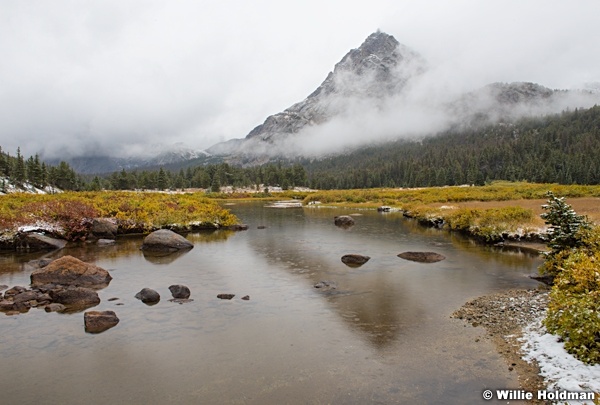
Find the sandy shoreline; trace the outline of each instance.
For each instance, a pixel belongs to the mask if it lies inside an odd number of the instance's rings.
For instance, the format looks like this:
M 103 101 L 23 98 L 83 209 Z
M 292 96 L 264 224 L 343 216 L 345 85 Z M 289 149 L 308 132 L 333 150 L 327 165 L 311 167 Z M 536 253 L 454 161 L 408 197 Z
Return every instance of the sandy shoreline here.
M 518 341 L 523 335 L 523 328 L 538 318 L 546 310 L 549 290 L 542 286 L 538 289 L 517 289 L 476 298 L 466 303 L 452 314 L 452 317 L 464 320 L 475 327 L 483 326 L 486 330 L 486 338 L 492 341 L 499 352 L 504 358 L 510 371 L 518 373 L 520 386 L 523 390 L 533 392 L 546 389 L 546 383 L 540 373 L 540 368 L 535 361 L 530 363 L 522 359 L 523 354 L 521 350 L 522 343 Z M 541 404 L 546 403 L 538 400 L 530 400 L 528 404 Z

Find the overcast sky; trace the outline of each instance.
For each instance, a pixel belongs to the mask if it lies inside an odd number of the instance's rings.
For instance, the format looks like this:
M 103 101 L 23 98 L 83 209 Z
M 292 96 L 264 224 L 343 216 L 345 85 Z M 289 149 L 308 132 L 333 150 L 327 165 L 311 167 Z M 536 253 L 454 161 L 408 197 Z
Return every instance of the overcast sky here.
M 76 0 L 4 0 L 0 2 L 0 146 L 13 154 L 19 145 L 24 154 L 91 153 L 104 152 L 117 155 L 155 145 L 181 142 L 200 149 L 231 138 L 242 138 L 269 115 L 278 112 L 305 98 L 322 82 L 335 65 L 350 49 L 358 47 L 370 33 L 380 29 L 421 54 L 439 79 L 439 87 L 451 92 L 474 89 L 491 82 L 533 81 L 551 88 L 571 88 L 600 80 L 600 23 L 600 1 L 596 0 L 426 0 L 417 2 L 406 0 L 336 1 L 318 0 L 288 1 L 262 0 L 246 1 L 108 0 L 94 1 Z

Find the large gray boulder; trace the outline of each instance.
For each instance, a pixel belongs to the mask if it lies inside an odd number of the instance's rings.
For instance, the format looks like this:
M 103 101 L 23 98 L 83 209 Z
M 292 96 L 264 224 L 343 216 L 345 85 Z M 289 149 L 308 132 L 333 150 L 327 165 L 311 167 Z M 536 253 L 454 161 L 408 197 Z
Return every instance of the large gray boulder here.
M 145 237 L 141 249 L 146 251 L 173 252 L 184 249 L 189 249 L 193 248 L 193 244 L 184 237 L 170 230 L 162 229 L 151 233 Z
M 30 276 L 32 285 L 57 284 L 61 285 L 100 288 L 107 286 L 112 279 L 108 271 L 92 264 L 86 263 L 78 259 L 71 256 L 64 256 L 53 261 L 44 267 L 33 271 Z

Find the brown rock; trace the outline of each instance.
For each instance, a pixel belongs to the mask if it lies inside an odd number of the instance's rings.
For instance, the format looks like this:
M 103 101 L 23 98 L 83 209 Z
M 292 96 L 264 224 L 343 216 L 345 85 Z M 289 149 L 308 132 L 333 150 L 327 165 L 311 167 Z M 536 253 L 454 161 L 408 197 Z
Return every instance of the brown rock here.
M 366 256 L 358 254 L 350 254 L 342 256 L 341 261 L 345 264 L 351 267 L 358 267 L 362 265 L 367 262 L 370 258 L 369 256 Z
M 34 270 L 31 275 L 31 285 L 41 285 L 51 283 L 63 285 L 82 286 L 101 288 L 107 286 L 112 279 L 108 271 L 92 264 L 86 263 L 71 256 L 65 256 L 55 260 L 43 268 Z
M 149 305 L 153 305 L 159 302 L 160 301 L 160 297 L 159 293 L 152 289 L 148 288 L 143 288 L 142 290 L 135 295 L 135 298 L 140 300 L 144 303 Z
M 334 224 L 339 227 L 342 227 L 347 228 L 353 226 L 355 223 L 354 219 L 350 216 L 344 215 L 340 216 L 338 216 L 334 217 Z
M 115 326 L 119 323 L 119 319 L 116 315 L 114 311 L 89 311 L 84 313 L 84 317 L 85 331 L 88 333 L 100 333 L 105 331 Z
M 445 256 L 437 253 L 431 252 L 404 252 L 397 255 L 406 260 L 424 263 L 432 263 L 440 261 L 445 259 Z
M 183 285 L 170 285 L 169 289 L 174 299 L 187 299 L 189 298 L 191 294 L 190 290 L 187 286 Z
M 70 308 L 77 309 L 89 308 L 97 305 L 100 303 L 100 299 L 96 291 L 90 288 L 76 287 L 71 287 L 64 289 L 58 289 L 50 291 L 50 295 L 52 298 L 53 302 L 65 305 Z

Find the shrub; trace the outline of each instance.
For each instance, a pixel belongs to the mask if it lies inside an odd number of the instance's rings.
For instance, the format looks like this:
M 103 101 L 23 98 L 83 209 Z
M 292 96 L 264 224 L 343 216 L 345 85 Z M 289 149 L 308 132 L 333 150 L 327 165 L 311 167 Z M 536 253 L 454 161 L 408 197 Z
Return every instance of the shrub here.
M 561 336 L 565 343 L 565 349 L 583 362 L 593 364 L 600 363 L 600 291 L 596 290 L 588 293 L 578 293 L 555 286 L 552 291 L 547 316 L 544 322 L 548 332 Z
M 550 333 L 559 335 L 565 342 L 565 349 L 582 361 L 588 363 L 600 363 L 600 228 L 591 226 L 586 219 L 576 214 L 564 200 L 551 195 L 548 206 L 549 214 L 544 217 L 552 227 L 549 245 L 552 249 L 540 269 L 542 273 L 554 276 L 554 285 L 551 292 L 547 315 L 544 324 Z

